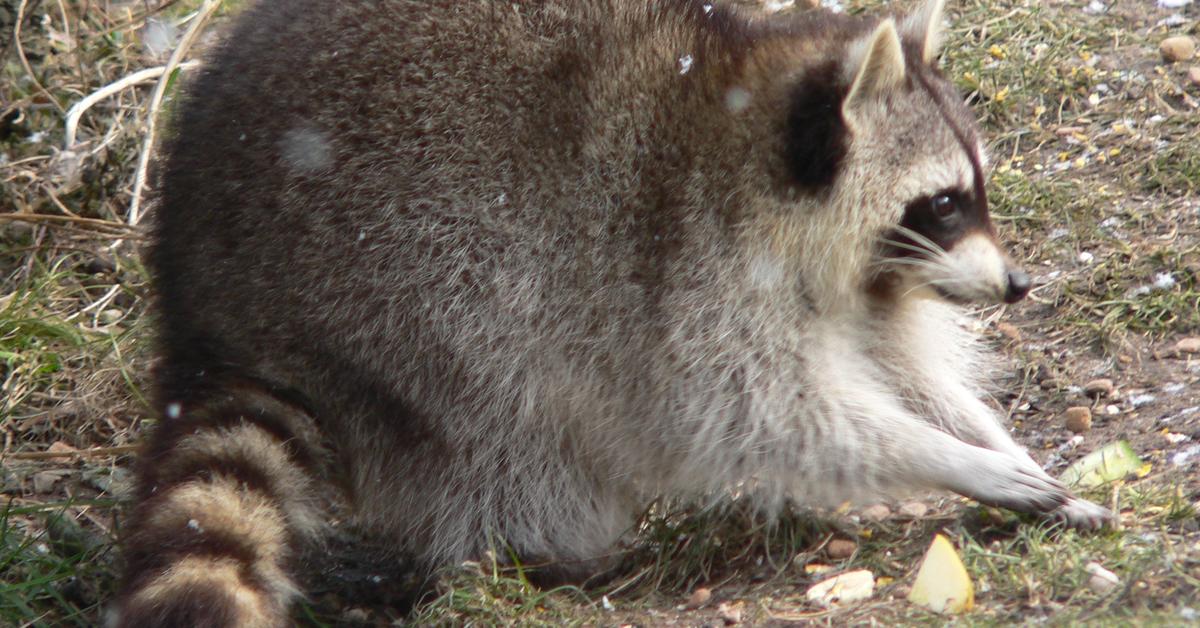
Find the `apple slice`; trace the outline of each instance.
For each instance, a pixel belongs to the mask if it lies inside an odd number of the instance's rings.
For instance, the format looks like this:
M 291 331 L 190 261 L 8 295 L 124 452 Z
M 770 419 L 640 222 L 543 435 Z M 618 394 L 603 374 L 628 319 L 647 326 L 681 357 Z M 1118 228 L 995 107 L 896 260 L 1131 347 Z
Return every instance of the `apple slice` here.
M 1113 481 L 1122 479 L 1131 474 L 1144 475 L 1147 466 L 1139 457 L 1127 441 L 1123 440 L 1111 443 L 1091 453 L 1069 466 L 1060 478 L 1067 485 L 1087 488 L 1099 486 Z
M 926 553 L 917 574 L 916 579 L 908 597 L 910 601 L 939 613 L 955 614 L 969 611 L 974 605 L 974 589 L 973 584 L 957 552 L 948 539 L 943 534 L 937 534 Z

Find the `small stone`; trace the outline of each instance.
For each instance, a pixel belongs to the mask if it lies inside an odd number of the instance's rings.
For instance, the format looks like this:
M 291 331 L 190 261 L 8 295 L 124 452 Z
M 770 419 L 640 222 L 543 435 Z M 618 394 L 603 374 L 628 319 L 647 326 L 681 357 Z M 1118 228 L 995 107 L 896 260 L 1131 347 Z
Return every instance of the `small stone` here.
M 124 318 L 125 314 L 124 312 L 118 309 L 105 309 L 100 312 L 99 317 L 100 322 L 105 325 L 111 325 L 120 321 Z
M 34 491 L 39 494 L 47 494 L 51 492 L 56 484 L 62 478 L 62 473 L 58 471 L 43 471 L 34 474 L 32 478 Z
M 1065 425 L 1070 432 L 1081 433 L 1089 431 L 1092 425 L 1092 413 L 1088 407 L 1080 406 L 1068 408 L 1065 412 Z
M 370 613 L 366 610 L 362 608 L 352 608 L 347 610 L 343 614 L 343 618 L 347 623 L 360 624 L 364 624 L 368 622 L 370 618 Z
M 1195 40 L 1188 36 L 1175 36 L 1164 39 L 1160 44 L 1159 50 L 1164 60 L 1171 63 L 1181 61 L 1185 61 L 1191 59 L 1195 55 L 1196 47 Z
M 909 501 L 899 507 L 899 514 L 908 518 L 918 519 L 923 517 L 929 512 L 929 507 L 924 503 L 917 501 Z
M 1119 415 L 1120 411 L 1119 407 L 1115 405 L 1108 405 L 1105 409 L 1106 414 L 1112 416 Z
M 861 513 L 862 518 L 868 521 L 882 521 L 887 519 L 891 516 L 891 512 L 887 505 L 877 504 L 866 508 Z
M 34 230 L 34 224 L 24 221 L 14 220 L 6 223 L 0 223 L 0 233 L 15 239 L 19 239 L 31 236 Z
M 1175 351 L 1179 354 L 1191 354 L 1200 353 L 1200 337 L 1190 337 L 1178 341 L 1175 346 Z
M 59 454 L 67 454 L 76 452 L 78 450 L 67 443 L 60 441 L 56 441 L 48 447 L 47 452 Z
M 719 616 L 726 625 L 735 625 L 740 623 L 742 619 L 743 604 L 740 602 L 734 604 L 722 603 L 719 605 L 717 611 Z
M 1190 83 L 1195 86 L 1200 86 L 1200 66 L 1191 66 L 1188 71 L 1187 76 Z
M 1084 385 L 1083 390 L 1089 397 L 1102 398 L 1110 396 L 1115 389 L 1114 383 L 1111 379 L 1105 378 L 1099 378 L 1088 382 Z
M 857 545 L 854 541 L 843 539 L 835 539 L 830 541 L 826 548 L 826 552 L 829 557 L 836 560 L 845 559 L 853 555 L 857 549 Z
M 703 587 L 699 587 L 690 595 L 686 605 L 687 608 L 692 609 L 700 608 L 709 602 L 712 596 L 712 593 L 710 589 Z
M 1013 342 L 1019 343 L 1022 339 L 1021 331 L 1010 323 L 1004 322 L 998 323 L 996 328 L 998 333 Z
M 1095 562 L 1090 562 L 1085 567 L 1085 571 L 1090 574 L 1088 586 L 1093 591 L 1097 593 L 1105 593 L 1121 585 L 1121 579 L 1113 573 L 1102 566 Z
M 1127 401 L 1132 407 L 1136 408 L 1155 402 L 1157 398 L 1151 394 L 1141 392 L 1137 394 L 1130 395 Z

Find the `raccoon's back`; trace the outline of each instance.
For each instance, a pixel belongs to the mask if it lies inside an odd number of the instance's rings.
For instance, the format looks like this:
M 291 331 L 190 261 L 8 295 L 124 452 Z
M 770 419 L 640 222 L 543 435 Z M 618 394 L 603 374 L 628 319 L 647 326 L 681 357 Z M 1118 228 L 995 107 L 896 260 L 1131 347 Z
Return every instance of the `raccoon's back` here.
M 454 379 L 471 359 L 469 348 L 552 326 L 538 323 L 555 316 L 554 303 L 574 303 L 569 291 L 594 292 L 578 264 L 596 256 L 579 248 L 597 245 L 578 235 L 592 228 L 583 209 L 586 184 L 572 171 L 588 138 L 583 65 L 576 42 L 581 10 L 569 21 L 554 3 L 527 5 L 519 13 L 492 3 L 294 0 L 257 3 L 210 58 L 202 74 L 190 82 L 166 149 L 152 263 L 159 287 L 166 365 L 163 381 L 168 396 L 183 396 L 223 368 L 270 374 L 287 387 L 318 390 L 334 372 L 343 380 L 391 385 L 385 379 Z M 436 345 L 428 354 L 463 360 L 452 363 L 432 357 L 415 366 L 410 356 Z

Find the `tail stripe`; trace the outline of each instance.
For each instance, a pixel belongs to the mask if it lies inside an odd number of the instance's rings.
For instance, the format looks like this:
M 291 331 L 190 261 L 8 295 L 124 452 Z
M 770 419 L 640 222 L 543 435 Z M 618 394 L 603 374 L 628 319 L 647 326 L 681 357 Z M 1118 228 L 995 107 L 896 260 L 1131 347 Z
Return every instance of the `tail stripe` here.
M 244 423 L 237 426 L 197 432 L 182 438 L 171 451 L 171 455 L 163 458 L 155 467 L 153 477 L 144 488 L 146 502 L 153 502 L 157 495 L 170 490 L 173 485 L 199 480 L 225 478 L 236 480 L 247 490 L 260 492 L 275 500 L 287 516 L 289 525 L 299 534 L 304 535 L 314 532 L 318 524 L 312 516 L 308 474 L 271 434 L 260 429 L 258 425 Z
M 309 418 L 293 406 L 253 393 L 222 400 L 167 420 L 159 430 L 139 471 L 139 503 L 125 543 L 127 581 L 113 621 L 117 626 L 287 626 L 287 605 L 299 592 L 286 570 L 293 541 L 317 534 L 322 523 L 310 479 L 320 460 Z
M 117 625 L 136 626 L 239 626 L 250 628 L 278 625 L 278 615 L 264 596 L 252 594 L 243 584 L 240 565 L 235 560 L 188 557 L 175 562 L 155 580 L 138 589 L 125 603 L 122 617 L 117 619 Z M 185 613 L 171 612 L 181 608 L 189 610 Z

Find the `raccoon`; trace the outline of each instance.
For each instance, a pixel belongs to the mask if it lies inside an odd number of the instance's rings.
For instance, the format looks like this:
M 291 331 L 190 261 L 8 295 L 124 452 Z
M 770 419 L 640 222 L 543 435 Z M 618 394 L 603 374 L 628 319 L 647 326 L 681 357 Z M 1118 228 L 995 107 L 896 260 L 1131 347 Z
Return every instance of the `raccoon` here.
M 288 603 L 301 594 L 291 569 L 301 547 L 321 542 L 332 501 L 353 508 L 355 523 L 431 569 L 481 556 L 499 542 L 549 577 L 579 578 L 605 568 L 615 545 L 656 495 L 706 496 L 739 487 L 769 510 L 791 503 L 818 505 L 933 487 L 1090 530 L 1112 521 L 1109 511 L 1074 496 L 1015 443 L 983 396 L 987 357 L 958 322 L 965 304 L 1015 302 L 1029 292 L 1030 280 L 1004 252 L 989 219 L 980 133 L 960 96 L 936 68 L 943 2 L 932 0 L 905 16 L 863 17 L 817 11 L 766 17 L 699 0 L 341 0 L 272 0 L 250 6 L 187 89 L 163 153 L 150 265 L 157 283 L 162 362 L 156 377 L 162 422 L 146 444 L 124 552 L 128 572 L 113 615 L 115 625 L 279 626 L 287 624 Z

